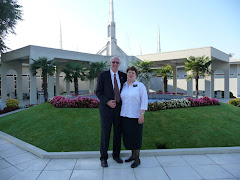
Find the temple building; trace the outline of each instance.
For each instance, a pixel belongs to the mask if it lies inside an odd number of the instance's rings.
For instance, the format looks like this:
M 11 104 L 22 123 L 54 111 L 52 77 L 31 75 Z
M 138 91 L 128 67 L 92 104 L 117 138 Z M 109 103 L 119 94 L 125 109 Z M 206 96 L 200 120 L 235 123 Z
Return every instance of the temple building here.
M 14 98 L 17 94 L 17 99 L 21 102 L 26 96 L 30 96 L 30 104 L 37 104 L 37 93 L 42 91 L 42 82 L 41 73 L 34 76 L 30 73 L 29 66 L 33 63 L 33 59 L 37 59 L 44 56 L 59 63 L 63 66 L 68 62 L 80 62 L 86 65 L 92 62 L 109 61 L 112 56 L 118 56 L 121 60 L 120 70 L 125 71 L 129 64 L 135 60 L 150 60 L 154 62 L 154 68 L 158 68 L 167 64 L 171 65 L 173 70 L 173 79 L 168 81 L 169 87 L 169 91 L 174 92 L 182 92 L 192 96 L 195 88 L 194 81 L 186 81 L 186 74 L 184 71 L 184 58 L 189 58 L 189 56 L 209 56 L 213 61 L 211 68 L 214 72 L 214 74 L 206 78 L 200 78 L 199 85 L 199 90 L 203 92 L 205 96 L 214 97 L 214 91 L 219 90 L 224 91 L 224 98 L 229 98 L 229 90 L 236 96 L 240 97 L 240 59 L 230 59 L 228 54 L 216 49 L 213 47 L 206 47 L 167 52 L 161 52 L 160 45 L 160 37 L 158 37 L 158 52 L 151 54 L 146 54 L 134 56 L 128 56 L 117 44 L 116 32 L 114 16 L 113 0 L 110 0 L 109 20 L 107 30 L 107 41 L 104 47 L 94 54 L 79 52 L 36 46 L 31 45 L 2 54 L 1 59 L 1 66 L 0 70 L 1 76 L 1 99 L 4 104 L 8 97 Z M 61 72 L 57 72 L 52 76 L 48 76 L 48 96 L 51 97 L 65 93 L 63 92 L 69 93 L 74 90 L 73 83 L 64 80 L 65 73 Z M 84 90 L 94 92 L 96 80 L 86 81 L 79 81 L 79 90 Z M 152 78 L 150 84 L 150 91 L 155 91 L 162 90 L 162 78 Z

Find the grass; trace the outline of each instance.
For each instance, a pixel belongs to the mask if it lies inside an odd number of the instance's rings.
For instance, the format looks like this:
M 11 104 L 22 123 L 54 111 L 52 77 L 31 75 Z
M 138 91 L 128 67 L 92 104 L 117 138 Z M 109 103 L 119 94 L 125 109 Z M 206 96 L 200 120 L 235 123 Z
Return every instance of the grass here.
M 219 147 L 240 146 L 240 108 L 222 103 L 220 106 L 210 106 L 186 108 L 174 109 L 145 113 L 145 120 L 143 134 L 143 144 L 142 149 L 157 149 L 157 147 L 166 148 L 186 148 L 209 147 Z M 95 151 L 99 150 L 100 140 L 100 122 L 99 109 L 94 109 L 56 108 L 49 103 L 45 103 L 26 110 L 0 118 L 0 130 L 11 135 L 36 146 L 49 152 L 88 151 Z M 112 138 L 110 141 L 110 149 L 112 149 Z M 123 144 L 121 149 L 124 149 Z

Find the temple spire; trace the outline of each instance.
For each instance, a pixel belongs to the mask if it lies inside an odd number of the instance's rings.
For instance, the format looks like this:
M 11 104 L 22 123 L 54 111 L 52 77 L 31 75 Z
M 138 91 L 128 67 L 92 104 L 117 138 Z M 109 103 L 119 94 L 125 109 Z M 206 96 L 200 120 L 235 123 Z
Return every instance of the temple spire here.
M 62 46 L 62 34 L 61 21 L 60 22 L 60 48 L 63 49 Z
M 158 24 L 158 42 L 157 46 L 158 44 L 157 52 L 160 53 L 161 52 L 160 39 L 160 29 Z
M 110 0 L 110 4 L 109 15 L 109 24 L 111 24 L 111 22 L 114 22 L 114 11 L 113 4 L 113 0 Z

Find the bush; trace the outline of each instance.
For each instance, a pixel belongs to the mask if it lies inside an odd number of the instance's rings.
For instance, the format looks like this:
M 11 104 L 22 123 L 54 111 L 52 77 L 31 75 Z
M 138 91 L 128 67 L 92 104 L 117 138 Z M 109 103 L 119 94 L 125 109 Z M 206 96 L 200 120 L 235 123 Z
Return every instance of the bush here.
M 160 102 L 156 101 L 152 103 L 148 103 L 148 111 L 156 111 L 164 109 L 163 108 L 163 104 Z
M 240 99 L 233 99 L 229 101 L 228 104 L 234 105 L 235 106 L 239 106 L 240 104 Z
M 8 99 L 6 103 L 6 106 L 9 107 L 18 107 L 19 101 L 16 99 Z
M 74 99 L 67 99 L 66 97 L 58 96 L 54 96 L 54 98 L 49 102 L 53 105 L 58 108 L 97 108 L 99 107 L 99 103 L 98 99 L 96 99 L 85 97 L 78 97 Z
M 164 100 L 161 102 L 156 101 L 153 103 L 148 103 L 148 110 L 150 111 L 154 111 L 167 109 L 178 108 L 182 108 L 189 107 L 191 106 L 191 102 L 185 98 L 181 99 L 173 99 L 168 101 L 164 101 Z
M 2 114 L 13 111 L 19 109 L 19 107 L 6 107 L 2 110 L 0 110 L 0 114 Z

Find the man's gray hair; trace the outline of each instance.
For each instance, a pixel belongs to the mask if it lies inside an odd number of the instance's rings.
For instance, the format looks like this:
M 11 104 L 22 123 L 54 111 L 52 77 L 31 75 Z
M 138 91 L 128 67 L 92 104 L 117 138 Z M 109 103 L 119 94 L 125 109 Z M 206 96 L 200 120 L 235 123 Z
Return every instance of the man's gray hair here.
M 111 58 L 110 61 L 111 63 L 112 59 L 117 58 L 121 61 L 119 57 L 115 56 Z

